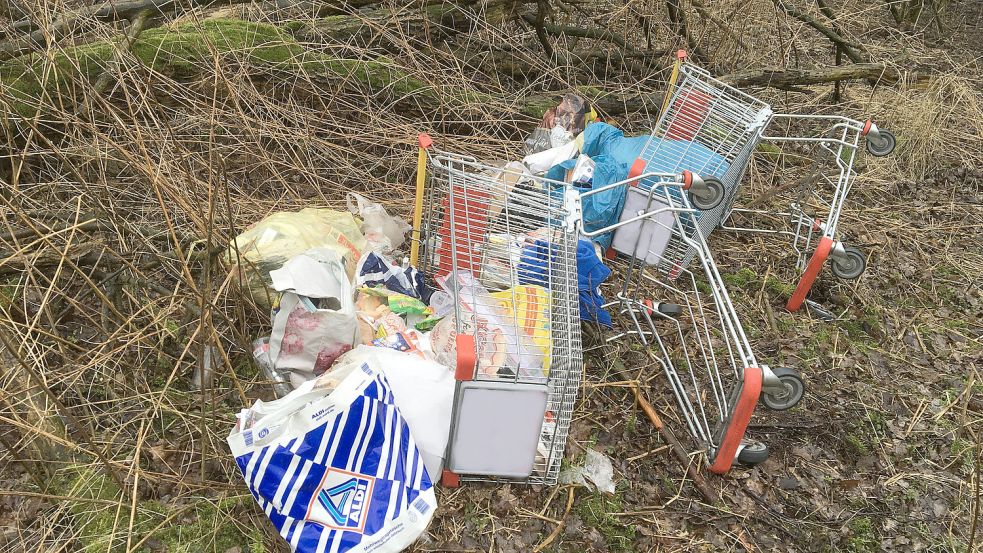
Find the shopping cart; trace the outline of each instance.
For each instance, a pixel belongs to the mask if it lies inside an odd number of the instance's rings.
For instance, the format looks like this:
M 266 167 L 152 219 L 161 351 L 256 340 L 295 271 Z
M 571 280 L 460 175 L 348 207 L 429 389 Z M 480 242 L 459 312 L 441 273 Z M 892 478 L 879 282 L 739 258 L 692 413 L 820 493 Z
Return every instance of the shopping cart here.
M 792 312 L 800 308 L 827 258 L 831 258 L 831 269 L 835 276 L 846 279 L 857 279 L 865 268 L 865 255 L 859 250 L 837 241 L 837 229 L 844 204 L 855 176 L 854 163 L 861 138 L 865 136 L 867 151 L 876 156 L 886 156 L 894 150 L 894 135 L 868 121 L 862 122 L 839 116 L 776 114 L 767 103 L 713 78 L 708 72 L 686 61 L 685 52 L 679 51 L 660 117 L 633 170 L 637 172 L 675 173 L 685 169 L 720 181 L 724 198 L 716 208 L 702 211 L 694 220 L 705 237 L 716 227 L 788 236 L 796 258 L 796 269 L 802 275 L 787 306 Z M 816 161 L 817 177 L 786 193 L 780 189 L 768 190 L 766 194 L 778 194 L 788 209 L 781 212 L 735 207 L 739 185 L 755 150 L 764 141 L 778 143 L 798 142 L 816 145 L 835 160 L 832 170 Z M 697 252 L 681 240 L 669 243 L 664 255 L 664 264 L 686 266 Z M 789 134 L 777 136 L 767 134 L 768 130 L 784 123 Z M 753 205 L 756 199 L 741 197 L 741 205 Z M 735 217 L 747 222 L 737 225 Z
M 411 261 L 434 280 L 435 288 L 444 290 L 448 303 L 449 336 L 442 337 L 440 326 L 431 333 L 431 342 L 453 340 L 455 350 L 451 359 L 457 379 L 451 429 L 442 483 L 455 487 L 462 480 L 501 480 L 525 483 L 556 484 L 582 371 L 576 256 L 578 236 L 564 228 L 563 185 L 495 168 L 470 157 L 436 149 L 427 135 L 421 135 Z M 537 256 L 538 263 L 528 263 L 528 255 L 547 253 Z
M 610 337 L 611 341 L 627 335 L 639 338 L 663 369 L 691 434 L 707 453 L 712 473 L 726 473 L 736 459 L 745 464 L 757 464 L 768 458 L 767 446 L 744 438 L 746 430 L 759 399 L 767 407 L 781 411 L 795 406 L 804 395 L 804 384 L 797 371 L 787 368 L 772 368 L 758 363 L 720 274 L 708 250 L 698 218 L 707 213 L 691 206 L 693 196 L 680 193 L 686 183 L 670 174 L 645 173 L 636 177 L 651 184 L 646 188 L 629 185 L 628 195 L 644 193 L 644 203 L 635 202 L 637 209 L 625 214 L 617 224 L 582 234 L 592 236 L 614 231 L 616 244 L 620 239 L 623 249 L 631 249 L 624 270 L 624 282 L 611 308 L 618 309 L 627 325 L 623 332 Z M 578 203 L 593 195 L 625 183 L 618 183 L 579 194 L 569 192 L 570 212 L 579 214 Z M 684 265 L 678 255 L 682 247 L 692 254 Z M 583 230 L 582 220 L 576 225 Z

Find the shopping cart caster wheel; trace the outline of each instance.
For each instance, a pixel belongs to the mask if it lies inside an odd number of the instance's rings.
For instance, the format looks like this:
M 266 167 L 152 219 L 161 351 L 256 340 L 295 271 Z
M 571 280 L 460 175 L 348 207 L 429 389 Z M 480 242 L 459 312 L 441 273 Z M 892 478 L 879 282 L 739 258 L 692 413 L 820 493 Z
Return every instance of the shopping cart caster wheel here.
M 694 189 L 690 190 L 689 195 L 690 201 L 693 206 L 701 210 L 710 210 L 718 206 L 723 200 L 726 192 L 723 183 L 718 179 L 711 177 L 706 177 L 704 180 L 704 186 L 698 191 Z
M 882 157 L 890 154 L 894 151 L 896 144 L 896 138 L 894 134 L 887 130 L 878 129 L 879 137 L 875 138 L 869 135 L 866 140 L 866 150 L 872 155 L 876 157 Z
M 799 373 L 793 369 L 782 367 L 777 367 L 771 370 L 779 379 L 782 387 L 762 390 L 761 401 L 768 409 L 779 411 L 790 409 L 799 403 L 804 395 L 805 391 L 805 385 Z
M 866 257 L 861 250 L 853 247 L 844 247 L 844 255 L 832 258 L 830 267 L 833 274 L 837 277 L 846 280 L 853 280 L 859 277 L 866 269 Z
M 738 454 L 737 461 L 743 465 L 753 467 L 767 460 L 769 456 L 769 452 L 766 445 L 757 441 L 748 441 Z

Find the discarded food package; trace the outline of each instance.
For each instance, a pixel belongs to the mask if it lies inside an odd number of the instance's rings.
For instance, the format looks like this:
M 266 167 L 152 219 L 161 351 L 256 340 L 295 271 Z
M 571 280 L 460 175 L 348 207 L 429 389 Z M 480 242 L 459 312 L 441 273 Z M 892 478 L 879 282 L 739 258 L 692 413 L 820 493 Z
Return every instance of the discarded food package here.
M 403 243 L 407 232 L 411 230 L 411 226 L 404 221 L 390 215 L 381 204 L 372 202 L 357 193 L 349 193 L 347 197 L 348 208 L 350 212 L 359 216 L 362 220 L 361 230 L 371 250 L 388 254 L 399 248 Z
M 272 305 L 276 295 L 273 291 L 269 272 L 280 268 L 293 257 L 310 249 L 323 247 L 335 250 L 344 261 L 346 272 L 350 277 L 355 275 L 355 266 L 366 246 L 366 242 L 354 217 L 348 213 L 328 209 L 306 208 L 296 212 L 278 212 L 270 215 L 252 226 L 235 238 L 223 259 L 231 269 L 239 272 L 250 295 L 259 305 L 268 307 Z
M 458 299 L 459 304 L 455 316 L 444 317 L 434 328 L 430 335 L 430 341 L 439 362 L 452 367 L 457 365 L 457 335 L 461 332 L 477 335 L 486 346 L 478 353 L 483 377 L 492 378 L 514 378 L 517 374 L 527 378 L 544 379 L 543 363 L 544 353 L 535 344 L 532 338 L 514 324 L 514 314 L 504 309 L 501 302 L 467 272 L 452 274 L 438 281 L 449 295 Z
M 250 492 L 292 550 L 303 553 L 346 552 L 398 552 L 423 535 L 436 509 L 434 489 L 413 435 L 394 399 L 394 392 L 387 377 L 366 363 L 353 370 L 331 393 L 311 381 L 280 400 L 269 402 L 257 419 L 244 412 L 227 440 Z
M 412 330 L 401 332 L 372 340 L 371 345 L 378 347 L 387 348 L 406 353 L 412 353 L 424 359 L 426 354 L 420 348 L 418 344 L 419 340 L 419 336 L 414 334 Z
M 559 104 L 553 110 L 552 126 L 548 120 L 549 112 L 544 117 L 544 127 L 549 128 L 553 128 L 560 127 L 572 134 L 576 135 L 583 131 L 588 120 L 586 120 L 593 111 L 588 105 L 586 99 L 577 94 L 569 93 L 564 96 Z
M 440 317 L 435 317 L 433 309 L 419 300 L 381 287 L 375 288 L 363 288 L 358 289 L 356 305 L 361 343 L 368 344 L 375 339 L 401 333 L 411 328 L 422 331 L 430 331 L 437 323 Z
M 548 374 L 550 362 L 551 346 L 550 313 L 549 314 L 550 299 L 549 292 L 541 286 L 529 285 L 522 285 L 499 292 L 491 293 L 492 297 L 498 300 L 508 319 L 513 320 L 527 337 L 533 342 L 542 354 L 542 367 L 544 374 Z
M 546 111 L 540 124 L 526 140 L 526 153 L 530 154 L 566 144 L 584 130 L 585 125 L 596 117 L 594 110 L 590 109 L 585 99 L 581 96 L 572 93 L 565 95 L 559 104 Z

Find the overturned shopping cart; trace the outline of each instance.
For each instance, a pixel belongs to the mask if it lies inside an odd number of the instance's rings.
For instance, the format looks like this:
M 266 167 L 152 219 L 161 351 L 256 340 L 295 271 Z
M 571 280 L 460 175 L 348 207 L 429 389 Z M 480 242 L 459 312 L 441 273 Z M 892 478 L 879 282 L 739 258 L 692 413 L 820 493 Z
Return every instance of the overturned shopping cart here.
M 831 271 L 839 278 L 856 279 L 866 267 L 866 256 L 858 249 L 839 242 L 837 231 L 844 205 L 856 175 L 854 166 L 861 139 L 865 138 L 867 152 L 875 156 L 886 156 L 894 150 L 894 135 L 869 121 L 863 122 L 839 116 L 786 114 L 774 113 L 769 104 L 713 78 L 708 72 L 686 61 L 684 52 L 679 51 L 661 115 L 634 168 L 635 172 L 676 173 L 685 170 L 720 179 L 724 198 L 715 209 L 703 211 L 695 221 L 705 236 L 717 227 L 787 236 L 790 240 L 800 278 L 787 306 L 792 312 L 800 308 L 827 258 L 831 260 Z M 781 186 L 765 191 L 768 196 L 777 196 L 786 209 L 775 211 L 747 208 L 758 200 L 748 194 L 738 195 L 739 186 L 756 149 L 761 142 L 780 143 L 802 143 L 816 146 L 823 159 L 816 158 L 814 178 L 803 181 L 797 186 Z M 665 254 L 666 262 L 685 266 L 695 254 L 695 250 L 685 243 L 676 241 L 669 244 Z M 771 135 L 769 130 L 784 128 L 784 135 Z
M 758 464 L 768 457 L 766 445 L 745 438 L 746 429 L 759 400 L 771 409 L 784 410 L 795 406 L 804 395 L 804 384 L 797 371 L 787 368 L 771 368 L 757 361 L 737 313 L 705 241 L 699 218 L 719 207 L 706 199 L 713 195 L 713 187 L 688 172 L 683 174 L 643 173 L 624 183 L 617 183 L 582 193 L 568 192 L 573 213 L 578 213 L 577 205 L 591 195 L 619 186 L 627 187 L 627 206 L 619 223 L 583 234 L 591 237 L 614 231 L 614 246 L 628 255 L 621 288 L 611 307 L 620 311 L 623 331 L 609 339 L 632 335 L 648 347 L 665 373 L 691 435 L 706 449 L 712 473 L 726 473 L 736 459 L 745 464 Z M 692 191 L 694 180 L 702 185 Z M 700 203 L 704 209 L 693 208 L 693 203 Z

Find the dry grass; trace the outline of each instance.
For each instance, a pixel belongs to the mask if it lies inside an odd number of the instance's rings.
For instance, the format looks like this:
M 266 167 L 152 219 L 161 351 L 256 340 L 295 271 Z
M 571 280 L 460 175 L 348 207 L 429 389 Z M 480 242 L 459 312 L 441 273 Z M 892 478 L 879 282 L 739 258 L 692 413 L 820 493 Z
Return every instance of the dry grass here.
M 255 4 L 209 12 L 189 11 L 168 27 L 146 31 L 131 52 L 115 49 L 107 66 L 88 64 L 73 44 L 119 42 L 120 27 L 92 21 L 79 38 L 53 42 L 32 56 L 0 64 L 0 113 L 5 131 L 0 204 L 0 511 L 0 543 L 27 551 L 224 551 L 234 546 L 258 551 L 283 547 L 241 484 L 224 439 L 234 410 L 271 390 L 250 365 L 249 342 L 268 327 L 267 315 L 245 298 L 216 255 L 242 228 L 272 212 L 315 204 L 342 208 L 345 191 L 356 190 L 409 216 L 417 131 L 430 131 L 443 149 L 468 152 L 486 160 L 516 157 L 523 134 L 534 125 L 529 97 L 555 97 L 575 86 L 600 96 L 634 98 L 662 90 L 666 56 L 620 61 L 621 49 L 607 41 L 563 36 L 551 38 L 559 59 L 547 63 L 533 31 L 489 8 L 475 29 L 435 45 L 399 24 L 418 12 L 394 4 L 384 18 L 359 13 L 366 35 L 338 41 L 326 36 L 301 44 L 271 25 L 314 20 L 309 9 L 278 10 Z M 869 162 L 845 218 L 846 231 L 870 246 L 877 268 L 856 285 L 826 284 L 820 294 L 841 299 L 842 319 L 833 325 L 778 312 L 779 300 L 761 283 L 733 290 L 764 356 L 806 369 L 815 393 L 790 431 L 780 418 L 765 419 L 763 432 L 789 444 L 769 469 L 816 484 L 805 500 L 822 504 L 820 516 L 784 495 L 761 471 L 714 482 L 729 506 L 702 506 L 669 460 L 653 452 L 661 445 L 647 429 L 621 440 L 634 411 L 625 389 L 588 386 L 573 443 L 604 442 L 630 484 L 612 500 L 580 495 L 563 533 L 550 533 L 568 509 L 565 492 L 481 487 L 441 492 L 442 513 L 422 549 L 526 550 L 549 539 L 554 550 L 614 549 L 639 539 L 637 549 L 754 549 L 786 525 L 801 550 L 818 543 L 862 552 L 866 534 L 854 519 L 907 521 L 891 498 L 908 490 L 934 491 L 947 511 L 923 521 L 918 501 L 908 502 L 916 534 L 948 551 L 965 547 L 979 483 L 980 317 L 983 100 L 975 34 L 981 19 L 970 2 L 948 2 L 943 18 L 952 37 L 942 44 L 927 18 L 913 31 L 899 32 L 881 4 L 848 0 L 835 5 L 844 34 L 866 46 L 872 59 L 911 70 L 929 80 L 875 88 L 851 82 L 840 105 L 830 106 L 829 87 L 816 87 L 808 94 L 762 91 L 779 109 L 846 113 L 885 122 L 902 138 L 895 157 Z M 833 62 L 830 44 L 766 0 L 710 2 L 705 10 L 731 26 L 724 30 L 689 9 L 690 31 L 718 73 L 765 66 L 825 65 Z M 673 50 L 679 46 L 660 3 L 556 4 L 556 22 L 610 29 L 637 52 Z M 744 262 L 759 276 L 789 270 L 771 242 L 720 236 L 714 238 L 719 260 L 732 273 Z M 912 445 L 909 464 L 884 459 L 862 495 L 838 484 L 856 477 L 846 434 L 858 436 L 870 457 L 885 438 Z M 617 119 L 631 132 L 644 132 L 658 106 L 633 101 Z M 198 391 L 191 377 L 209 346 L 222 353 L 213 380 Z M 148 54 L 147 45 L 180 30 L 192 41 L 172 57 Z M 656 371 L 644 377 L 677 433 L 683 433 Z M 44 83 L 45 94 L 24 102 L 16 75 L 25 70 Z M 752 168 L 749 187 L 767 187 L 775 170 L 766 160 Z M 262 23 L 258 28 L 216 30 L 217 15 Z M 511 64 L 490 65 L 488 50 L 504 52 Z M 34 3 L 50 15 L 75 4 Z M 899 532 L 884 525 L 871 531 L 882 539 Z M 834 435 L 821 431 L 823 421 L 833 421 Z M 586 62 L 568 52 L 593 53 Z

